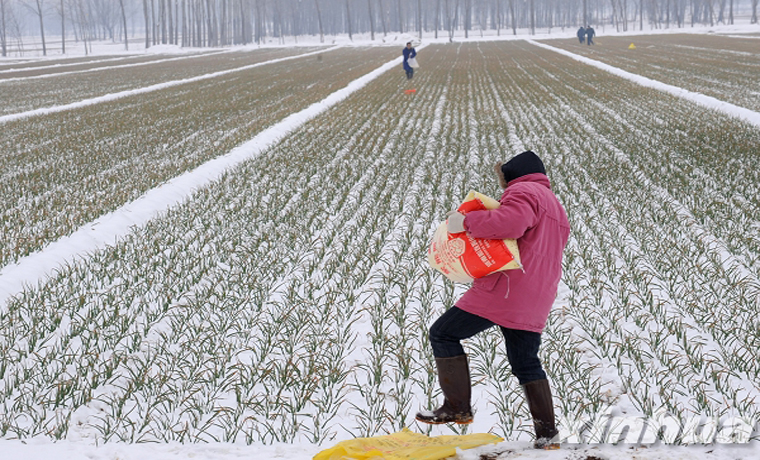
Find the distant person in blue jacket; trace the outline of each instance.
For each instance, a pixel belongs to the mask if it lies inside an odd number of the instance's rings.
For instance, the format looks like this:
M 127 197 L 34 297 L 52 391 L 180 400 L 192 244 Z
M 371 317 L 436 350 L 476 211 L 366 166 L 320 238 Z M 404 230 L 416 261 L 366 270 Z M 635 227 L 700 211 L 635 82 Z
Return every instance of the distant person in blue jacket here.
M 577 36 L 579 40 L 580 44 L 584 44 L 586 31 L 583 26 L 580 26 L 580 27 L 577 32 Z
M 586 28 L 587 45 L 594 45 L 593 38 L 595 35 L 595 31 L 589 24 Z
M 408 42 L 403 50 L 403 67 L 406 73 L 407 79 L 409 80 L 413 78 L 414 70 L 409 64 L 408 61 L 411 58 L 415 58 L 417 53 L 415 49 L 412 47 L 412 43 Z

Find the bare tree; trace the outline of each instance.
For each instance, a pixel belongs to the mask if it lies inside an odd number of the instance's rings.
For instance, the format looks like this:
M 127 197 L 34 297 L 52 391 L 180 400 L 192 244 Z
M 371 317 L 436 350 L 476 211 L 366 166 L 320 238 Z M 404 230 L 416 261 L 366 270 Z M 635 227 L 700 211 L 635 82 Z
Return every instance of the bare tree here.
M 158 21 L 156 21 L 156 15 L 155 0 L 150 0 L 150 14 L 152 37 L 152 41 L 153 45 L 158 45 L 158 39 L 159 35 L 158 26 Z
M 469 38 L 469 31 L 471 28 L 471 12 L 472 8 L 471 4 L 471 0 L 464 0 L 464 26 L 465 38 Z
M 181 46 L 187 46 L 189 43 L 187 39 L 188 32 L 187 21 L 187 0 L 182 0 L 181 7 L 181 19 L 178 18 L 181 24 L 182 34 L 182 41 Z M 178 30 L 181 27 L 177 27 Z M 179 43 L 178 39 L 176 43 Z
M 22 31 L 22 27 L 18 18 L 19 14 L 15 13 L 13 8 L 10 7 L 13 5 L 6 4 L 5 13 L 5 22 L 7 34 L 13 37 L 16 43 L 16 49 L 19 54 L 23 54 L 24 47 L 23 42 L 24 33 Z M 10 48 L 10 39 L 7 38 Z
M 402 5 L 402 0 L 397 0 L 398 27 L 398 31 L 402 33 L 404 32 L 403 22 Z
M 125 50 L 128 50 L 128 38 L 127 23 L 125 9 L 123 0 L 119 0 L 119 4 L 121 9 L 122 21 L 123 19 L 124 38 Z
M 59 15 L 61 19 L 61 39 L 62 47 L 61 45 L 62 54 L 66 54 L 66 30 L 65 26 L 66 22 L 66 14 L 65 9 L 64 0 L 60 0 L 59 6 L 57 8 Z
M 222 11 L 220 12 L 219 21 L 219 44 L 222 46 L 226 46 L 230 44 L 229 39 L 229 32 L 227 26 L 227 15 L 229 14 L 227 10 L 227 6 L 228 0 L 221 0 L 221 7 Z M 274 4 L 278 6 L 277 10 L 277 14 L 279 17 L 280 13 L 279 2 Z M 280 27 L 282 27 L 282 22 L 280 22 Z M 280 35 L 282 35 L 282 30 L 280 30 Z M 171 21 L 171 16 L 169 18 Z M 282 21 L 282 18 L 279 19 Z
M 211 1 L 213 0 L 206 0 L 206 12 L 207 40 L 207 46 L 217 46 L 217 42 L 215 14 L 215 10 L 212 6 Z M 261 17 L 260 20 L 263 25 L 265 21 L 263 17 Z
M 247 3 L 244 3 L 244 0 L 239 0 L 239 12 L 240 16 L 239 21 L 239 37 L 238 42 L 242 44 L 248 43 L 250 34 L 252 29 L 249 22 L 247 11 L 246 7 Z
M 422 28 L 423 30 L 422 21 L 422 11 L 421 0 L 417 0 L 417 23 L 419 34 L 420 41 L 422 38 Z
M 296 6 L 297 1 L 291 1 L 290 5 L 291 7 L 291 26 L 296 43 L 298 42 L 298 37 L 301 33 L 300 24 L 300 5 Z M 301 0 L 298 0 L 299 4 Z
M 449 42 L 453 42 L 454 30 L 456 23 L 457 25 L 458 20 L 459 0 L 455 0 L 454 5 L 453 11 L 449 8 L 451 0 L 445 0 L 446 18 L 448 34 L 449 34 Z
M 280 10 L 279 6 L 280 2 L 274 0 L 272 11 L 272 19 L 271 23 L 272 27 L 272 36 L 279 38 L 281 44 L 284 43 L 283 38 L 283 27 L 281 18 L 280 14 Z
M 349 0 L 345 0 L 346 14 L 346 20 L 348 32 L 349 39 L 352 41 L 352 31 L 351 16 L 349 4 Z
M 314 0 L 317 13 L 318 24 L 320 36 L 320 42 L 323 43 L 324 41 L 324 36 L 322 18 L 318 0 Z
M 480 7 L 477 15 L 480 32 L 480 36 L 483 37 L 483 32 L 488 26 L 488 20 L 489 12 L 487 8 Z
M 587 0 L 583 0 L 583 9 L 582 13 L 581 24 L 579 25 L 585 26 L 590 25 L 591 20 L 590 18 L 588 6 L 588 2 Z M 637 0 L 632 0 L 635 1 Z M 642 1 L 644 0 L 639 0 Z
M 387 36 L 388 30 L 388 26 L 386 20 L 387 18 L 386 11 L 383 5 L 383 0 L 378 0 L 380 6 L 380 10 L 379 14 L 381 19 L 381 23 L 383 30 L 383 37 Z
M 158 0 L 158 27 L 160 34 L 161 40 L 161 44 L 167 44 L 167 24 L 166 19 L 167 15 L 166 8 L 166 0 Z
M 369 23 L 371 39 L 373 42 L 375 39 L 374 24 L 374 20 L 372 6 L 372 0 L 368 0 L 368 5 Z
M 170 16 L 170 20 L 172 20 L 173 32 L 172 39 L 172 43 L 176 45 L 179 44 L 178 38 L 179 23 L 178 25 L 179 19 L 179 0 L 174 0 L 174 12 L 172 16 Z
M 501 4 L 501 0 L 494 0 L 494 14 L 492 18 L 493 22 L 493 27 L 497 32 L 497 36 L 500 36 L 500 31 L 502 23 L 502 19 L 501 12 L 502 14 Z
M 453 39 L 453 35 L 452 26 L 451 11 L 449 6 L 450 0 L 445 0 L 444 6 L 446 13 L 446 30 L 448 31 L 449 41 L 451 42 Z
M 435 37 L 437 40 L 438 36 L 438 32 L 440 24 L 440 19 L 441 0 L 436 0 L 435 12 L 434 31 Z
M 255 40 L 257 44 L 261 44 L 263 40 L 264 35 L 262 30 L 263 26 L 263 13 L 261 4 L 261 0 L 256 0 L 255 3 L 256 18 L 255 21 L 256 26 L 255 29 L 256 30 L 255 35 Z
M 37 16 L 39 21 L 41 41 L 43 53 L 43 56 L 46 56 L 46 45 L 44 25 L 44 21 L 43 0 L 35 0 L 34 4 L 30 5 L 29 4 L 25 4 L 29 10 L 33 12 Z
M 614 26 L 616 27 L 616 31 L 620 32 L 621 30 L 626 31 L 627 29 L 627 21 L 628 23 L 627 10 L 628 6 L 626 0 L 611 0 L 612 14 L 611 18 Z M 668 2 L 671 0 L 667 0 Z
M 84 0 L 74 0 L 74 5 L 73 5 L 76 16 L 76 23 L 79 27 L 79 34 L 84 46 L 85 55 L 89 55 L 88 42 L 90 41 L 89 32 L 91 25 L 91 15 L 88 9 L 85 9 Z
M 535 0 L 529 0 L 530 25 L 531 35 L 535 35 Z
M 145 24 L 145 49 L 149 48 L 151 43 L 150 40 L 150 33 L 151 29 L 150 24 L 150 19 L 147 0 L 143 0 L 143 9 Z
M 6 13 L 6 0 L 0 0 L 0 47 L 3 57 L 6 57 L 8 52 L 7 49 L 7 35 L 8 23 Z
M 167 37 L 169 45 L 174 43 L 174 33 L 173 29 L 174 25 L 173 23 L 172 4 L 172 0 L 166 0 L 166 12 L 165 19 L 168 23 L 166 29 L 167 27 Z

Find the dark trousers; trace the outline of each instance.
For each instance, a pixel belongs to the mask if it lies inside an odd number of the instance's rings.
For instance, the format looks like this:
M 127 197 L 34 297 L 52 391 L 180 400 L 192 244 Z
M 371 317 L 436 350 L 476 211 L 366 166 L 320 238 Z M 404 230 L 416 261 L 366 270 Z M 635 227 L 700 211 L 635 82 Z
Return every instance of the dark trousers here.
M 414 69 L 412 68 L 408 68 L 410 69 L 406 69 L 406 73 L 407 79 L 412 79 L 413 77 Z
M 464 311 L 456 307 L 452 307 L 441 316 L 430 328 L 429 337 L 435 358 L 447 358 L 465 354 L 460 340 L 469 338 L 495 325 L 494 323 L 486 319 Z M 547 379 L 538 356 L 538 352 L 541 341 L 541 333 L 512 329 L 499 326 L 504 337 L 508 359 L 512 372 L 518 379 L 521 385 L 537 380 Z

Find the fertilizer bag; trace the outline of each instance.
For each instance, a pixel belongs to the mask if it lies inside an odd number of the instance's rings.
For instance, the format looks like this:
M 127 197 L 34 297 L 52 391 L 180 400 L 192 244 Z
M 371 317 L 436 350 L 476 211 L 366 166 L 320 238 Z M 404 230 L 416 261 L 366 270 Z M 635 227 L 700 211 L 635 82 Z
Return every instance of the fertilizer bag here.
M 471 283 L 474 279 L 481 278 L 495 272 L 512 269 L 522 269 L 517 242 L 513 239 L 498 240 L 474 238 L 466 232 L 452 234 L 447 232 L 447 221 L 443 221 L 439 226 L 434 234 L 428 250 L 428 263 L 435 269 L 439 271 L 452 281 L 462 283 Z M 463 214 L 473 211 L 495 209 L 501 206 L 499 202 L 478 192 L 470 191 L 460 206 L 457 211 Z

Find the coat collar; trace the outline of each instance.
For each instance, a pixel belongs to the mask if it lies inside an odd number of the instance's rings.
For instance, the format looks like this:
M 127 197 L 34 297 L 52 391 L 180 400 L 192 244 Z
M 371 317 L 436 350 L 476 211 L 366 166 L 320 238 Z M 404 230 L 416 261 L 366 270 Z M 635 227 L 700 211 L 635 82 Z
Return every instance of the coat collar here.
M 526 182 L 530 182 L 539 184 L 551 189 L 551 184 L 549 178 L 545 174 L 539 173 L 531 173 L 514 179 L 507 184 L 507 189 L 504 190 L 502 197 L 508 192 L 510 187 L 516 184 Z

